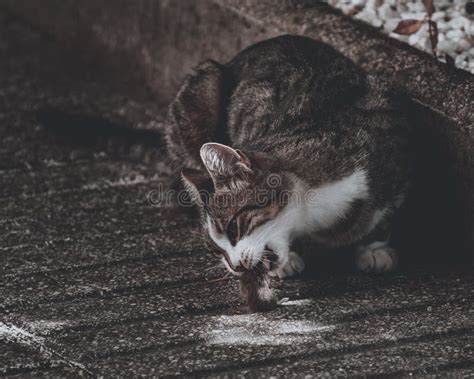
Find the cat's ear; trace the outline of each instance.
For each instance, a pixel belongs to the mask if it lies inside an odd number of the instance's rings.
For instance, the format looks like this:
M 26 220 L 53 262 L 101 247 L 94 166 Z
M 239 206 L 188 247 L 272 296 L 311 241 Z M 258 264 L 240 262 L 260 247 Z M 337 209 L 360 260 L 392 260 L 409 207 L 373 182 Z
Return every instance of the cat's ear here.
M 187 76 L 182 85 L 175 98 L 170 105 L 169 112 L 170 118 L 176 127 L 172 128 L 173 132 L 172 139 L 178 142 L 180 149 L 185 148 L 189 155 L 199 160 L 199 148 L 206 142 L 222 138 L 220 129 L 222 113 L 227 99 L 225 67 L 217 62 L 209 60 L 202 63 L 195 68 L 193 73 Z
M 181 177 L 183 185 L 190 197 L 192 202 L 200 205 L 204 205 L 207 201 L 210 195 L 213 190 L 213 185 L 212 181 L 209 176 L 199 171 L 195 170 L 187 169 L 183 169 L 181 172 Z
M 200 155 L 203 163 L 210 175 L 216 185 L 230 178 L 237 176 L 241 178 L 247 177 L 253 173 L 250 161 L 246 155 L 241 151 L 219 143 L 205 143 L 200 150 Z

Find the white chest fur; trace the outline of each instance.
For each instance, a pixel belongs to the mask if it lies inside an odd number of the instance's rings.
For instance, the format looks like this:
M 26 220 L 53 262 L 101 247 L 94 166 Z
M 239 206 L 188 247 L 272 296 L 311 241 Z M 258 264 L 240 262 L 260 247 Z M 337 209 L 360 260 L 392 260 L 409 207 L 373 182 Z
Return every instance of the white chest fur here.
M 305 204 L 306 210 L 307 226 L 314 231 L 325 229 L 330 227 L 346 215 L 354 201 L 360 199 L 362 200 L 368 198 L 369 194 L 366 172 L 363 170 L 356 170 L 350 175 L 333 182 L 327 183 L 317 188 L 308 190 L 305 195 Z

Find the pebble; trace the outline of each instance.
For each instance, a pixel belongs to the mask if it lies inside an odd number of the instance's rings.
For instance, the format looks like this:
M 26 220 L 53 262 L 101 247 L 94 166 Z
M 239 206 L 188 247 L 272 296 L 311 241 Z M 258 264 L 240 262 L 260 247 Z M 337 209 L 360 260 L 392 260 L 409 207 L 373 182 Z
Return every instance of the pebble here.
M 451 41 L 448 41 L 443 38 L 443 40 L 440 40 L 438 43 L 438 50 L 442 51 L 449 52 L 451 53 L 453 49 L 453 45 Z
M 389 32 L 393 31 L 399 23 L 401 19 L 399 18 L 390 18 L 392 19 L 387 19 L 384 24 L 384 29 Z
M 397 35 L 393 31 L 401 19 L 424 19 L 427 15 L 421 0 L 409 0 L 405 1 L 393 0 L 329 0 L 329 5 L 340 8 L 343 12 L 383 30 L 392 37 L 431 53 L 432 52 L 428 29 L 425 24 L 418 32 L 408 36 Z M 435 11 L 431 17 L 437 24 L 439 33 L 437 50 L 439 59 L 443 61 L 446 54 L 452 56 L 456 66 L 474 73 L 474 2 L 466 0 L 435 0 Z
M 434 12 L 432 16 L 432 20 L 437 21 L 444 19 L 445 15 L 445 12 L 437 11 L 435 12 Z
M 444 32 L 451 29 L 450 28 L 451 26 L 446 22 L 442 21 L 438 21 L 437 24 L 437 25 L 439 32 Z M 444 33 L 439 33 L 442 35 L 444 35 Z
M 460 39 L 458 43 L 459 48 L 463 51 L 469 52 L 470 50 L 470 44 L 467 40 L 463 39 Z
M 392 8 L 394 7 L 388 4 L 384 4 L 379 8 L 378 9 L 378 13 L 383 21 L 384 20 L 385 20 L 396 17 L 398 15 L 396 11 Z
M 457 37 L 461 38 L 463 35 L 462 31 L 460 30 L 451 30 L 446 33 L 446 37 L 449 39 L 456 39 Z

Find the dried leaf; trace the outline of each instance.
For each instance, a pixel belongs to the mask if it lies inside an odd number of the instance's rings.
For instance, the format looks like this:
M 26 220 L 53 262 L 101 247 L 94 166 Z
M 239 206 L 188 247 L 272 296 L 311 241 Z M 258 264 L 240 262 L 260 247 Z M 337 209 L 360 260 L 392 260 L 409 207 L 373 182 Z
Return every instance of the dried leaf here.
M 406 20 L 401 20 L 397 26 L 393 31 L 395 33 L 402 35 L 410 35 L 416 33 L 422 26 L 424 22 L 424 20 L 409 19 L 404 19 Z
M 434 11 L 434 7 L 433 0 L 423 0 L 423 3 L 429 17 L 431 17 Z
M 445 54 L 445 56 L 446 64 L 450 67 L 454 67 L 455 65 L 455 61 L 453 57 L 447 54 Z
M 438 41 L 438 29 L 437 24 L 435 21 L 429 20 L 430 32 L 430 39 L 431 45 L 433 52 L 436 52 Z

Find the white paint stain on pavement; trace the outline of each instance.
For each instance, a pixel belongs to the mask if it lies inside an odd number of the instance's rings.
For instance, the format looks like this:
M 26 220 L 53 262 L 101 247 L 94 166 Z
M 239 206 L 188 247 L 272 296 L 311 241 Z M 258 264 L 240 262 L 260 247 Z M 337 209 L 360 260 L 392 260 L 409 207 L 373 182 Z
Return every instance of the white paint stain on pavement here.
M 35 336 L 31 333 L 26 330 L 13 325 L 8 325 L 0 321 L 0 337 L 6 338 L 6 340 L 26 343 L 30 344 L 29 342 L 35 341 L 43 343 L 43 339 Z
M 302 299 L 298 300 L 291 300 L 293 301 L 287 300 L 280 303 L 283 306 L 302 306 L 309 305 L 314 303 L 314 300 L 312 299 Z
M 0 338 L 15 343 L 19 343 L 28 346 L 44 356 L 49 358 L 53 358 L 71 367 L 74 367 L 92 376 L 92 373 L 85 366 L 80 363 L 67 358 L 58 352 L 50 348 L 45 342 L 45 338 L 40 337 L 25 329 L 8 323 L 0 322 Z M 53 325 L 57 326 L 58 323 L 47 323 L 39 321 L 43 326 L 43 331 L 45 330 L 44 326 L 46 325 L 50 327 Z M 39 327 L 37 323 L 35 327 Z
M 47 335 L 51 333 L 52 332 L 62 329 L 67 324 L 66 322 L 54 321 L 40 320 L 36 320 L 38 321 L 33 321 L 28 323 L 28 329 L 32 331 L 33 333 L 41 335 Z
M 213 317 L 209 323 L 205 337 L 209 344 L 216 345 L 288 345 L 313 340 L 321 334 L 334 330 L 335 326 L 331 325 L 322 325 L 311 321 L 301 320 L 283 320 L 273 319 L 261 314 L 222 316 Z

